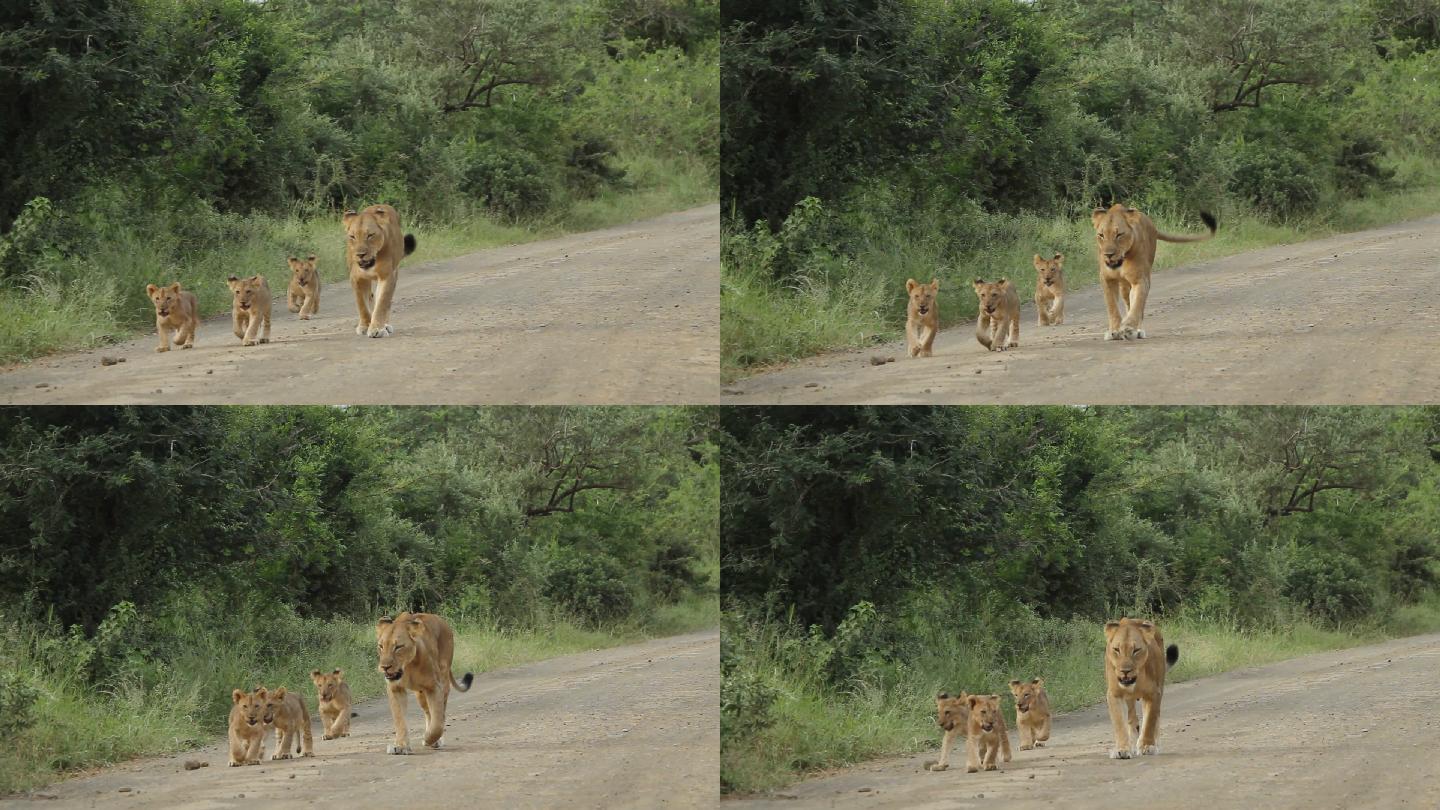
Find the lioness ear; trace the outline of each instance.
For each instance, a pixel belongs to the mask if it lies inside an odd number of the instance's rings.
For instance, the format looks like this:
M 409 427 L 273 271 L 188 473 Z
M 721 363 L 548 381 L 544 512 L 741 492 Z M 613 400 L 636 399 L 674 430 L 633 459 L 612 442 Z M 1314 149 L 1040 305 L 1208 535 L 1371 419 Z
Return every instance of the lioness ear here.
M 232 693 L 232 701 L 238 704 L 245 694 L 242 690 L 238 689 L 234 689 Z
M 357 212 L 352 209 L 344 212 L 342 219 L 344 223 L 348 224 L 350 221 L 358 216 Z
M 1155 626 L 1153 622 L 1148 620 L 1139 622 L 1141 627 L 1146 630 L 1153 630 Z
M 1106 623 L 1104 630 L 1107 639 L 1117 631 L 1120 625 L 1120 621 L 1116 620 L 1111 620 Z
M 937 700 L 944 700 L 949 699 L 948 692 L 942 692 L 937 695 Z
M 412 629 L 419 629 L 423 630 L 424 626 L 422 620 L 417 617 L 412 617 L 408 622 Z
M 1102 207 L 1098 207 L 1092 210 L 1092 225 L 1097 226 L 1107 213 L 1107 209 Z

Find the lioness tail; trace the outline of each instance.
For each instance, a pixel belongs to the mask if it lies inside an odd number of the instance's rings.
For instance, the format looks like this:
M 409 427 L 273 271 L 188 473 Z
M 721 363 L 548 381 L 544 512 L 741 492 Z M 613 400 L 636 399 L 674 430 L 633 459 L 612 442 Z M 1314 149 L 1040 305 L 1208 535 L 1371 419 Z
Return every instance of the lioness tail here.
M 467 672 L 461 680 L 457 682 L 452 672 L 450 676 L 452 684 L 457 690 L 462 692 L 467 691 L 471 686 L 473 679 L 473 673 Z
M 418 243 L 412 234 L 406 234 L 404 237 L 404 255 L 407 256 L 414 252 Z
M 1177 243 L 1195 242 L 1208 240 L 1214 236 L 1218 227 L 1216 218 L 1210 212 L 1201 212 L 1200 217 L 1208 229 L 1208 233 L 1199 235 L 1178 235 L 1168 234 L 1156 230 L 1157 239 L 1168 242 Z
M 1166 654 L 1167 668 L 1174 665 L 1178 661 L 1179 655 L 1179 650 L 1178 645 L 1172 644 L 1167 647 Z

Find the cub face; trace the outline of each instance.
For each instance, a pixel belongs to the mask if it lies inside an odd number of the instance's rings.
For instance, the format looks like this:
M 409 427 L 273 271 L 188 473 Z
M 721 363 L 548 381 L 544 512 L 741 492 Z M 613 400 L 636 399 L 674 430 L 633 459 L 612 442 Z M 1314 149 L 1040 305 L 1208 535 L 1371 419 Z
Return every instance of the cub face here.
M 270 722 L 266 718 L 266 704 L 269 696 L 266 690 L 262 687 L 248 693 L 236 688 L 232 693 L 232 701 L 235 706 L 239 707 L 242 724 L 248 727 L 262 727 L 262 724 Z
M 1003 278 L 996 282 L 986 282 L 982 279 L 974 279 L 973 286 L 978 298 L 981 311 L 987 315 L 993 316 L 1005 309 L 1005 300 L 1012 283 L 1007 279 Z
M 958 695 L 953 697 L 944 691 L 936 696 L 937 722 L 940 727 L 947 732 L 968 727 L 970 712 L 967 700 L 969 696 L 963 691 Z
M 258 275 L 248 278 L 239 278 L 231 275 L 226 282 L 232 292 L 233 304 L 237 311 L 248 313 L 259 304 L 259 300 L 262 295 L 268 299 L 268 285 L 263 276 Z
M 339 687 L 343 682 L 343 675 L 342 670 L 337 668 L 332 673 L 326 674 L 318 670 L 313 670 L 310 675 L 315 685 L 321 701 L 326 702 L 334 700 Z
M 287 692 L 286 687 L 280 687 L 265 696 L 263 718 L 266 724 L 273 724 L 277 713 L 285 714 L 285 699 Z
M 157 316 L 161 318 L 168 318 L 173 312 L 178 314 L 181 309 L 182 302 L 181 293 L 181 285 L 176 282 L 168 286 L 162 287 L 152 284 L 147 285 L 147 294 L 154 306 Z
M 1047 287 L 1054 287 L 1063 280 L 1062 272 L 1064 257 L 1062 253 L 1056 253 L 1052 259 L 1045 259 L 1038 254 L 1034 256 L 1033 262 L 1040 283 Z
M 292 256 L 287 260 L 292 273 L 293 282 L 301 286 L 310 286 L 317 274 L 315 255 L 309 255 L 307 259 L 302 260 Z
M 970 714 L 970 729 L 988 733 L 994 731 L 1000 716 L 999 696 L 995 695 L 982 696 L 978 695 L 972 695 L 967 698 Z
M 938 279 L 932 278 L 932 282 L 928 284 L 920 283 L 913 279 L 907 280 L 906 286 L 911 307 L 919 316 L 926 316 L 933 309 L 938 293 Z
M 1009 681 L 1009 687 L 1015 700 L 1018 710 L 1023 713 L 1028 712 L 1043 689 L 1043 679 L 1036 678 L 1027 683 L 1017 680 Z
M 424 633 L 423 622 L 418 618 L 412 618 L 404 622 L 395 622 L 391 617 L 383 617 L 377 625 L 377 642 L 379 658 L 379 670 L 387 681 L 398 681 L 404 675 L 404 668 L 416 657 L 416 648 L 415 637 Z

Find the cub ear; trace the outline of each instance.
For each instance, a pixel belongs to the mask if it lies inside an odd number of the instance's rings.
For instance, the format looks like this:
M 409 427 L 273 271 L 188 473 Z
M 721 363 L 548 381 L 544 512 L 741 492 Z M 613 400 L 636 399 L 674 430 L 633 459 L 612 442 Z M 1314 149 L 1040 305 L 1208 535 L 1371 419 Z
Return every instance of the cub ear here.
M 969 695 L 966 700 L 967 704 L 972 708 L 976 706 L 981 701 L 981 697 L 977 695 Z
M 287 262 L 293 264 L 298 263 L 298 258 L 294 256 L 290 256 L 287 258 Z
M 937 700 L 945 700 L 950 698 L 948 692 L 942 692 L 937 695 Z
M 913 291 L 913 290 L 918 284 L 916 280 L 912 278 L 907 279 L 906 286 L 907 292 Z
M 173 283 L 170 286 L 171 291 L 178 293 L 181 291 L 181 285 L 178 281 Z
M 239 281 L 238 277 L 234 275 L 230 275 L 227 279 L 228 282 L 233 283 Z
M 317 258 L 315 254 L 309 254 L 307 260 L 311 262 L 315 262 Z
M 261 275 L 257 274 L 249 279 L 252 283 L 260 283 L 263 279 Z
M 152 283 L 147 285 L 147 295 L 154 295 L 160 288 L 156 285 Z
M 342 669 L 337 668 L 333 670 L 332 675 L 339 677 L 343 675 Z
M 1046 263 L 1045 259 L 1037 253 L 1033 256 L 1032 263 L 1037 270 L 1045 268 Z
M 1058 252 L 1054 254 L 1053 261 L 1059 262 L 1063 263 L 1064 259 L 1063 253 Z
M 311 671 L 310 675 L 312 679 L 318 680 L 322 674 L 320 670 L 316 669 Z
M 1032 679 L 1031 684 L 1038 687 L 1043 687 L 1044 683 L 1043 678 L 1036 677 Z
M 245 694 L 242 690 L 238 689 L 234 689 L 232 693 L 232 702 L 238 704 Z
M 273 697 L 277 699 L 283 699 L 287 693 L 286 688 L 282 686 L 275 690 Z
M 262 686 L 257 686 L 255 693 L 262 700 L 267 698 L 269 694 L 267 689 Z
M 1008 683 L 1012 689 L 1017 688 L 1021 685 L 1021 681 L 1017 679 L 1013 679 Z
M 938 292 L 939 286 L 938 278 L 932 277 L 931 287 L 933 292 Z

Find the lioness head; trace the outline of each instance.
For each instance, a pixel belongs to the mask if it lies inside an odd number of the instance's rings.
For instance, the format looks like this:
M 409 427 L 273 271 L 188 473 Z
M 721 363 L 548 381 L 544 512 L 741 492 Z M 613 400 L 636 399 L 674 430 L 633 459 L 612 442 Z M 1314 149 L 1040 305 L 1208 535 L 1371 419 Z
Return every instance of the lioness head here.
M 305 261 L 292 256 L 287 260 L 295 282 L 303 286 L 308 286 L 315 277 L 317 272 L 316 267 L 316 256 L 312 254 Z
M 385 237 L 382 219 L 387 216 L 385 210 L 368 211 L 364 216 L 353 210 L 346 211 L 343 216 L 349 248 L 358 266 L 367 270 L 373 267 L 385 245 Z
M 287 691 L 285 687 L 281 687 L 267 693 L 263 689 L 259 690 L 264 699 L 264 723 L 273 724 L 277 710 L 283 711 Z
M 932 283 L 928 284 L 920 283 L 913 279 L 908 279 L 906 285 L 910 301 L 919 315 L 926 316 L 934 305 L 938 291 L 938 279 L 932 279 Z
M 1010 680 L 1009 686 L 1016 703 L 1017 709 L 1022 713 L 1028 712 L 1043 687 L 1043 678 L 1034 678 L 1030 683 L 1025 683 L 1019 680 Z
M 232 292 L 234 307 L 239 311 L 248 312 L 256 303 L 259 296 L 266 294 L 267 285 L 263 277 L 259 275 L 244 279 L 231 275 L 226 282 Z
M 405 667 L 413 661 L 416 655 L 416 638 L 424 635 L 425 629 L 422 621 L 416 616 L 402 622 L 397 622 L 390 617 L 382 617 L 377 626 L 377 634 L 379 658 L 379 671 L 389 681 L 398 681 L 403 675 Z
M 1037 253 L 1032 260 L 1037 273 L 1039 281 L 1047 287 L 1053 287 L 1062 280 L 1062 269 L 1064 258 L 1063 254 L 1057 252 L 1052 259 L 1045 259 Z
M 1134 687 L 1144 667 L 1149 655 L 1155 626 L 1152 622 L 1122 618 L 1121 620 L 1107 622 L 1105 629 L 1108 660 L 1111 664 L 1118 684 L 1125 688 Z
M 343 680 L 342 670 L 338 668 L 331 673 L 325 674 L 318 670 L 312 670 L 311 677 L 319 694 L 320 700 L 325 701 L 333 700 L 338 689 Z
M 992 732 L 1000 718 L 1000 710 L 999 697 L 995 695 L 970 695 L 967 699 L 970 715 L 970 727 L 985 732 Z
M 240 707 L 242 719 L 247 725 L 251 726 L 270 721 L 265 717 L 268 692 L 262 687 L 257 687 L 254 691 L 248 693 L 239 689 L 232 690 L 232 702 Z
M 978 278 L 973 281 L 973 286 L 979 300 L 979 306 L 986 315 L 993 315 L 1003 308 L 1005 295 L 1010 284 L 1009 279 L 1003 278 L 996 282 L 988 283 Z
M 969 716 L 968 695 L 963 691 L 953 697 L 946 692 L 939 693 L 936 698 L 937 716 L 937 722 L 944 731 L 951 731 L 957 728 L 963 729 L 968 726 Z
M 1107 209 L 1098 207 L 1092 211 L 1092 223 L 1095 227 L 1100 257 L 1108 268 L 1117 269 L 1122 265 L 1133 244 L 1135 226 L 1141 213 L 1137 210 L 1116 204 Z
M 161 317 L 168 317 L 172 311 L 179 310 L 181 303 L 181 285 L 176 282 L 168 286 L 162 287 L 152 284 L 147 285 L 147 293 L 153 304 L 157 315 Z

